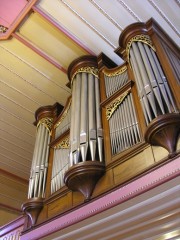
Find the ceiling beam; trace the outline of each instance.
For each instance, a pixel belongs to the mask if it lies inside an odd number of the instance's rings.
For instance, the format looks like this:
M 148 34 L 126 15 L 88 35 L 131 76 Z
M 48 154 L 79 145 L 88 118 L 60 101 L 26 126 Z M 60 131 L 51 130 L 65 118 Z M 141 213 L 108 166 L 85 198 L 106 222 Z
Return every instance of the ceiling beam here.
M 29 12 L 30 10 L 31 12 L 32 6 L 39 0 L 30 0 L 23 9 L 18 16 L 13 22 L 10 27 L 11 28 L 8 28 L 5 32 L 0 34 L 0 40 L 4 40 L 8 39 L 15 30 L 26 16 Z
M 6 210 L 20 214 L 18 213 L 22 213 L 22 210 L 20 209 L 18 209 L 8 205 L 0 203 L 0 207 Z
M 80 47 L 84 50 L 89 54 L 92 55 L 97 55 L 91 50 L 77 38 L 63 27 L 60 25 L 49 16 L 42 10 L 38 7 L 37 6 L 33 6 L 32 8 L 34 12 L 38 13 L 41 16 L 52 25 L 57 29 L 64 34 L 71 40 Z
M 50 56 L 39 48 L 32 43 L 28 40 L 21 36 L 20 34 L 16 33 L 12 33 L 12 36 L 18 40 L 26 46 L 32 50 L 45 59 L 53 65 L 64 73 L 67 74 L 67 70 L 60 64 Z
M 10 179 L 12 179 L 20 182 L 25 185 L 28 185 L 29 181 L 28 180 L 16 175 L 6 171 L 2 169 L 0 169 L 0 174 L 5 176 L 9 178 Z

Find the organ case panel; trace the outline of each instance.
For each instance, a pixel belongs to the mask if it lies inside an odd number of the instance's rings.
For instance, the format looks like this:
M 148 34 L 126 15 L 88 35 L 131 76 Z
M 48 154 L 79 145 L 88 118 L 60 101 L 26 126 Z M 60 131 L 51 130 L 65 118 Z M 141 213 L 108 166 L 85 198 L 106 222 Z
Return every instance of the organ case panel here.
M 142 142 L 141 132 L 135 104 L 134 101 L 134 94 L 132 90 L 134 86 L 134 82 L 129 79 L 128 72 L 128 67 L 125 63 L 124 65 L 110 69 L 104 66 L 101 72 L 101 91 L 105 90 L 104 91 L 105 100 L 101 102 L 101 106 L 103 109 L 103 114 L 102 118 L 105 126 L 106 126 L 105 137 L 106 142 L 110 141 L 104 145 L 109 146 L 110 150 L 105 147 L 106 155 L 108 155 L 110 159 L 107 159 L 107 163 L 112 160 L 115 156 L 119 154 L 119 156 L 126 150 L 130 150 L 134 146 Z M 109 150 L 111 154 L 108 153 Z

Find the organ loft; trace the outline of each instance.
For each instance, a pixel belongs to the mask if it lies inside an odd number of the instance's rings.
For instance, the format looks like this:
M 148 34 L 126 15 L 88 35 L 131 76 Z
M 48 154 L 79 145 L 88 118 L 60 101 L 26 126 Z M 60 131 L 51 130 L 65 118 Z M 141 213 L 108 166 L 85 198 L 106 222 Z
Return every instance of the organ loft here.
M 150 19 L 147 23 L 136 23 L 129 26 L 122 32 L 119 38 L 119 46 L 115 51 L 124 61 L 123 65 L 118 66 L 102 52 L 99 56 L 83 56 L 73 61 L 68 69 L 69 86 L 72 92 L 64 107 L 57 103 L 52 106 L 43 106 L 35 112 L 35 125 L 37 129 L 36 140 L 29 181 L 29 188 L 27 200 L 22 206 L 25 216 L 25 221 L 22 233 L 22 239 L 40 227 L 47 222 L 70 213 L 97 200 L 116 189 L 155 170 L 173 161 L 179 155 L 180 145 L 179 139 L 180 125 L 180 117 L 179 113 L 180 105 L 180 80 L 179 51 L 176 45 L 154 20 Z

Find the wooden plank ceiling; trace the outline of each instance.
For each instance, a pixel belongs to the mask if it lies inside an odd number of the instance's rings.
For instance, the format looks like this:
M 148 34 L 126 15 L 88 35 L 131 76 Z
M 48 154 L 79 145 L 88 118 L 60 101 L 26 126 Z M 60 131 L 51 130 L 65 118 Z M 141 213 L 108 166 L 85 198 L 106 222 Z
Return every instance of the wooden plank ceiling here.
M 1 30 L 0 37 L 0 166 L 5 180 L 1 183 L 8 185 L 8 181 L 19 181 L 21 177 L 26 187 L 21 190 L 25 193 L 23 199 L 17 194 L 12 193 L 3 187 L 1 189 L 1 206 L 8 209 L 20 211 L 21 204 L 26 197 L 27 188 L 35 139 L 34 112 L 41 106 L 54 104 L 56 101 L 64 105 L 71 91 L 67 86 L 68 81 L 67 74 L 67 69 L 72 60 L 80 56 L 87 54 L 97 55 L 103 52 L 118 64 L 122 64 L 122 60 L 113 52 L 118 46 L 118 41 L 120 34 L 125 27 L 132 23 L 141 21 L 145 22 L 152 17 L 165 29 L 178 45 L 180 45 L 180 23 L 179 10 L 180 4 L 179 0 L 113 0 L 55 0 L 51 1 L 47 0 L 0 0 L 0 24 L 7 28 L 7 31 Z

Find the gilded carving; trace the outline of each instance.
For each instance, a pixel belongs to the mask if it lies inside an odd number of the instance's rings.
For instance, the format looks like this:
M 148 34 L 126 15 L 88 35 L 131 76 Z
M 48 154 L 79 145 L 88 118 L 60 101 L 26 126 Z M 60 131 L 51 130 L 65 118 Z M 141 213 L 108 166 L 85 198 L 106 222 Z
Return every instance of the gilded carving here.
M 68 104 L 66 108 L 58 122 L 55 124 L 54 129 L 56 129 L 61 123 L 66 116 L 68 112 L 71 105 L 72 99 L 71 99 Z
M 37 128 L 42 124 L 46 127 L 50 134 L 50 136 L 52 132 L 51 131 L 53 123 L 53 118 L 52 118 L 46 117 L 48 118 L 43 118 L 38 122 L 37 127 Z
M 69 137 L 68 137 L 64 139 L 53 148 L 57 149 L 68 149 L 70 145 L 69 142 Z
M 130 59 L 129 57 L 130 53 L 130 49 L 133 42 L 142 42 L 148 45 L 155 51 L 156 51 L 155 47 L 154 47 L 152 42 L 149 36 L 147 35 L 140 34 L 142 35 L 137 35 L 130 39 L 131 40 L 127 43 L 126 50 L 128 63 L 129 61 L 130 63 L 129 59 Z
M 8 29 L 8 28 L 2 25 L 0 25 L 0 33 L 5 33 Z
M 75 76 L 77 73 L 81 73 L 85 72 L 86 73 L 90 73 L 97 77 L 98 77 L 98 69 L 94 67 L 81 67 L 83 68 L 79 68 L 73 75 L 71 79 L 71 85 L 73 81 Z
M 129 94 L 130 90 L 129 90 L 125 92 L 118 97 L 114 100 L 107 106 L 106 107 L 106 116 L 107 120 L 109 120 L 115 111 L 118 107 L 123 101 L 128 94 Z
M 120 75 L 126 71 L 127 71 L 127 66 L 124 66 L 119 69 L 111 73 L 107 72 L 105 68 L 103 71 L 104 75 L 110 77 L 116 76 Z

